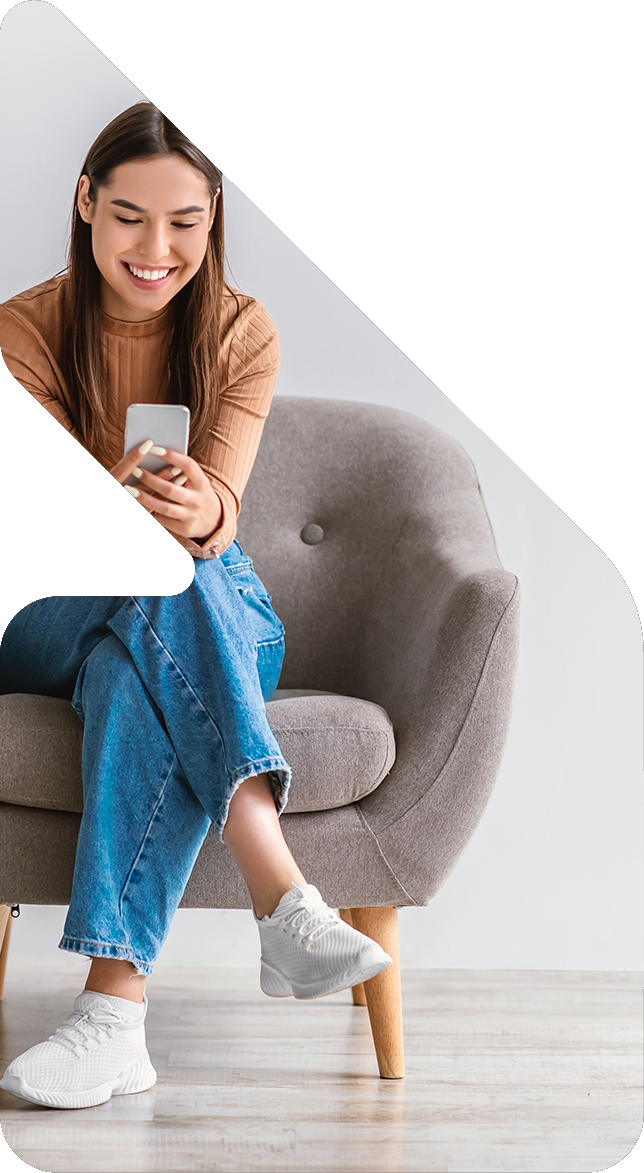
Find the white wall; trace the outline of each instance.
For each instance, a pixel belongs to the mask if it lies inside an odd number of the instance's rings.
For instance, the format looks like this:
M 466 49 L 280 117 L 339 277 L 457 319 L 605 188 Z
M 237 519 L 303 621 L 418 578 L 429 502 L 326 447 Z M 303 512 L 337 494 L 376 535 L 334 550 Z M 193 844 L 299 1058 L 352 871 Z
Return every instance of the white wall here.
M 457 437 L 475 462 L 504 564 L 521 578 L 523 597 L 521 661 L 509 742 L 492 802 L 453 875 L 428 908 L 402 912 L 402 961 L 440 967 L 627 969 L 642 966 L 642 616 L 644 605 L 642 539 L 642 351 L 644 8 L 637 0 L 406 0 L 189 2 L 111 0 L 106 6 L 63 1 L 59 8 L 30 1 L 7 14 L 0 37 L 0 149 L 7 173 L 1 193 L 2 300 L 60 270 L 76 174 L 91 141 L 111 117 L 144 96 L 179 101 L 203 123 L 223 153 L 229 258 L 235 282 L 263 302 L 279 328 L 284 355 L 277 393 L 362 400 L 406 408 Z M 160 960 L 174 963 L 255 964 L 258 944 L 250 913 L 181 911 Z M 14 935 L 15 955 L 55 958 L 65 910 L 24 908 Z

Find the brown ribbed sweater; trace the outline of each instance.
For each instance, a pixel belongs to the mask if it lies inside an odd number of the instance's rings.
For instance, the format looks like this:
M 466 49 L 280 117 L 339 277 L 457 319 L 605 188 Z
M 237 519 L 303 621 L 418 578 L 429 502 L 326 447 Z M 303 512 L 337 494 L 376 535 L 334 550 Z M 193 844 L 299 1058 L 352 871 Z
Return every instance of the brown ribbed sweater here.
M 223 385 L 214 407 L 211 425 L 199 462 L 223 505 L 219 527 L 201 543 L 173 534 L 193 556 L 203 558 L 219 557 L 235 538 L 242 495 L 253 466 L 274 391 L 280 363 L 280 343 L 276 329 L 261 303 L 235 289 L 240 310 L 228 288 L 224 292 Z M 0 347 L 6 365 L 13 375 L 75 438 L 79 438 L 70 418 L 68 388 L 60 365 L 64 332 L 71 310 L 69 278 L 65 273 L 17 295 L 0 305 Z M 102 312 L 102 340 L 106 355 L 112 406 L 109 436 L 110 458 L 105 467 L 112 468 L 123 456 L 125 417 L 129 403 L 166 403 L 169 378 L 165 360 L 172 314 L 171 303 L 158 318 L 136 323 L 117 320 Z M 218 538 L 219 552 L 212 546 Z

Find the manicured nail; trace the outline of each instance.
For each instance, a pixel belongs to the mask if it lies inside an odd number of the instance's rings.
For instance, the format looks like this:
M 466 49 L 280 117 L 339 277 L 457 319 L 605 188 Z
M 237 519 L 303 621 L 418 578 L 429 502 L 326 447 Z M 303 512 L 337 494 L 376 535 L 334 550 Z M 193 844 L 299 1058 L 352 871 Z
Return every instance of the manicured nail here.
M 148 453 L 153 447 L 155 441 L 148 439 L 140 445 L 138 450 L 140 454 L 144 455 Z
M 127 485 L 124 485 L 125 489 L 133 496 L 138 498 L 140 494 L 139 490 L 135 487 Z
M 134 475 L 139 478 L 141 478 L 143 474 L 142 470 L 140 468 L 136 467 L 131 471 L 133 471 L 133 475 Z
M 177 486 L 182 486 L 188 480 L 188 476 L 184 474 L 184 475 L 180 476 L 176 478 L 173 483 Z
M 182 472 L 181 468 L 175 466 L 171 470 L 171 471 L 170 475 L 173 477 L 177 476 Z
M 151 454 L 158 455 L 165 455 L 167 451 L 165 448 L 157 446 L 152 446 L 149 450 Z

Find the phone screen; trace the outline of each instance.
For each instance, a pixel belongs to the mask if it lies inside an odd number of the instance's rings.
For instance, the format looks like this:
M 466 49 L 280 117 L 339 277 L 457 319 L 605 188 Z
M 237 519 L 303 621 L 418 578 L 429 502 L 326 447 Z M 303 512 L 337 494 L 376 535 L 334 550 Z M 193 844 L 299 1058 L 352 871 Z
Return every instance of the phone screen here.
M 187 453 L 189 444 L 190 413 L 188 408 L 183 405 L 171 404 L 132 404 L 127 408 L 124 441 L 124 454 L 148 439 L 152 439 L 155 445 Z M 148 453 L 139 462 L 139 467 L 158 474 L 169 462 L 162 457 Z M 124 483 L 137 484 L 137 477 L 129 476 Z

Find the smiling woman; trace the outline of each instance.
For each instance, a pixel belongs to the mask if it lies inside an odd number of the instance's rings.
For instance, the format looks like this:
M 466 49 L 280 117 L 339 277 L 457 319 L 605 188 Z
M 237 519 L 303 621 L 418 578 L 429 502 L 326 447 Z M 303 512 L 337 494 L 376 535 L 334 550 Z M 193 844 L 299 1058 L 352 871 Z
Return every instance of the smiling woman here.
M 315 997 L 356 985 L 392 964 L 380 946 L 343 922 L 302 875 L 282 835 L 279 819 L 287 800 L 292 773 L 268 722 L 265 705 L 277 687 L 285 651 L 285 628 L 272 607 L 270 596 L 235 538 L 242 494 L 251 472 L 276 384 L 280 355 L 277 331 L 261 304 L 225 283 L 222 174 L 157 108 L 141 102 L 110 123 L 89 150 L 75 192 L 68 270 L 0 305 L 0 344 L 9 370 L 195 558 L 195 578 L 187 590 L 173 597 L 44 598 L 23 609 L 8 626 L 0 646 L 0 693 L 31 693 L 68 699 L 84 724 L 82 763 L 84 801 L 71 898 L 60 948 L 92 958 L 86 985 L 69 1019 L 50 1037 L 9 1064 L 0 1086 L 29 1100 L 59 1108 L 87 1107 L 151 1087 L 157 1078 L 144 1045 L 145 987 L 210 824 L 230 851 L 250 890 L 262 945 L 261 989 L 271 996 Z M 125 413 L 130 403 L 182 403 L 191 413 L 190 451 L 186 455 L 154 444 L 154 436 L 123 455 Z M 168 459 L 158 475 L 138 466 L 149 450 Z M 124 484 L 134 473 L 138 487 Z
M 114 119 L 94 141 L 82 166 L 74 202 L 68 266 L 70 309 L 62 356 L 74 416 L 83 442 L 103 464 L 114 463 L 114 446 L 106 447 L 110 429 L 104 385 L 113 382 L 114 370 L 106 371 L 100 343 L 105 337 L 106 315 L 116 322 L 151 323 L 168 309 L 163 337 L 155 351 L 155 386 L 142 385 L 139 402 L 170 401 L 185 404 L 191 410 L 191 452 L 211 475 L 214 491 L 229 499 L 221 504 L 225 512 L 238 512 L 246 467 L 250 473 L 279 370 L 279 338 L 262 305 L 229 287 L 224 278 L 224 218 L 221 171 L 152 104 L 139 103 Z M 242 395 L 229 395 L 235 417 L 218 416 L 219 432 L 232 441 L 237 469 L 224 469 L 226 485 L 215 483 L 214 454 L 204 450 L 208 431 L 212 434 L 216 402 L 226 390 L 225 381 L 247 379 L 249 369 L 253 376 Z M 121 345 L 135 361 L 143 348 L 124 341 Z M 169 271 L 151 282 L 147 274 Z M 223 535 L 229 544 L 235 532 Z M 239 411 L 245 414 L 240 428 Z

